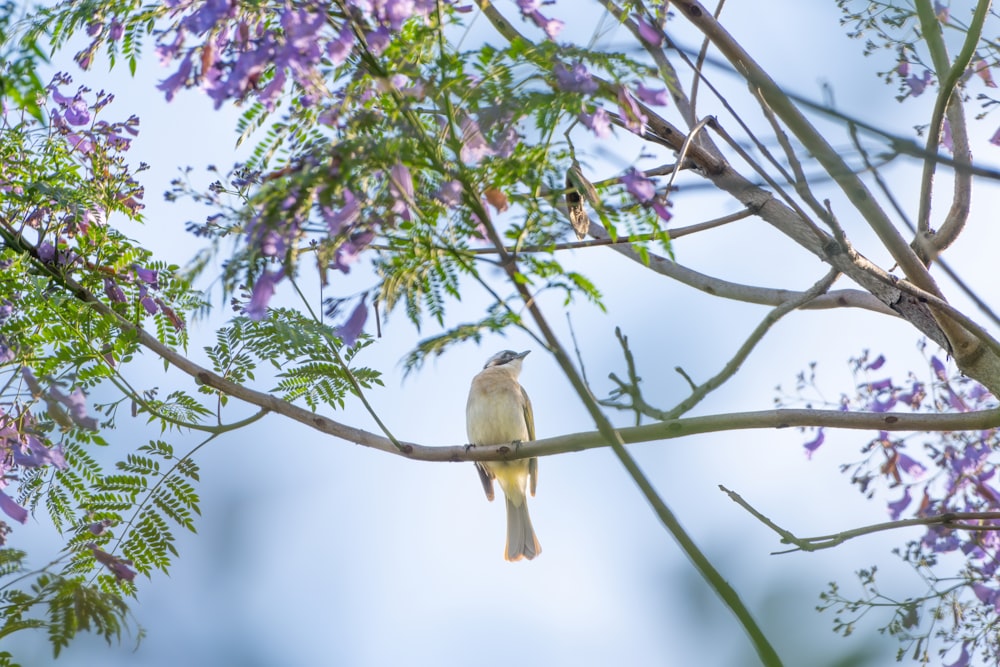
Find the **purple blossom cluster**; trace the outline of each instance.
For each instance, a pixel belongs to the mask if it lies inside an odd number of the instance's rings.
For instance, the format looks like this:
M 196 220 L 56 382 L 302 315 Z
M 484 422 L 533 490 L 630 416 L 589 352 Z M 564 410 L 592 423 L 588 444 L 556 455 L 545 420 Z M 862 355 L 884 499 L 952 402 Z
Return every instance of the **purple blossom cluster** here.
M 931 83 L 933 76 L 931 71 L 925 68 L 919 75 L 910 72 L 910 63 L 907 59 L 905 53 L 901 53 L 895 72 L 904 87 L 905 97 L 920 97 Z M 983 58 L 977 54 L 973 58 L 966 72 L 963 80 L 968 80 L 974 76 L 979 78 L 984 86 L 988 88 L 997 88 L 997 84 L 993 78 L 990 64 Z M 944 120 L 941 142 L 949 151 L 953 151 L 950 123 Z M 999 127 L 989 140 L 992 145 L 1000 146 L 1000 129 Z M 948 9 L 944 7 L 942 22 L 947 22 L 948 16 Z M 938 13 L 939 19 L 943 14 Z
M 97 114 L 114 100 L 114 95 L 99 90 L 92 102 L 88 101 L 90 88 L 81 85 L 72 95 L 62 93 L 59 87 L 72 85 L 72 78 L 64 73 L 57 73 L 46 89 L 53 104 L 49 111 L 51 127 L 64 138 L 70 149 L 85 158 L 97 152 L 111 156 L 129 151 L 133 137 L 138 135 L 139 118 L 133 114 L 127 120 L 112 123 L 102 120 L 94 120 Z M 133 180 L 118 195 L 121 203 L 137 214 L 144 206 L 140 202 L 144 190 Z
M 4 490 L 12 480 L 17 479 L 19 469 L 51 467 L 62 469 L 66 468 L 66 461 L 60 444 L 54 444 L 44 436 L 40 425 L 30 407 L 44 403 L 46 416 L 59 427 L 64 429 L 77 428 L 96 431 L 98 421 L 87 414 L 86 397 L 78 387 L 65 394 L 54 382 L 44 386 L 34 375 L 30 368 L 22 366 L 20 376 L 26 393 L 31 399 L 24 402 L 13 401 L 0 404 L 0 510 L 10 518 L 21 523 L 27 523 L 28 511 Z M 0 541 L 5 532 L 0 530 Z
M 271 109 L 291 78 L 304 92 L 300 99 L 304 105 L 311 105 L 325 90 L 322 68 L 326 59 L 334 66 L 342 65 L 359 48 L 378 56 L 408 19 L 428 16 L 438 6 L 434 0 L 351 0 L 342 3 L 319 0 L 285 5 L 279 8 L 256 8 L 230 0 L 166 0 L 174 25 L 159 36 L 157 52 L 163 64 L 179 61 L 179 67 L 158 85 L 169 101 L 183 88 L 198 84 L 219 107 L 228 100 L 241 100 L 251 95 Z
M 184 328 L 183 320 L 156 292 L 160 288 L 158 271 L 136 263 L 123 270 L 92 266 L 87 258 L 100 250 L 102 236 L 89 237 L 92 227 L 105 227 L 109 210 L 77 203 L 67 206 L 56 200 L 34 205 L 21 221 L 20 231 L 34 230 L 38 233 L 34 253 L 41 262 L 67 270 L 83 269 L 103 273 L 103 291 L 112 303 L 124 303 L 129 300 L 123 287 L 135 287 L 138 303 L 150 315 L 161 313 L 178 329 Z M 49 109 L 50 131 L 67 143 L 70 154 L 78 156 L 78 162 L 89 170 L 93 179 L 110 178 L 114 183 L 117 210 L 124 210 L 135 217 L 143 208 L 144 187 L 126 170 L 116 171 L 97 165 L 118 164 L 122 153 L 130 149 L 132 138 L 138 135 L 139 119 L 134 115 L 121 122 L 98 120 L 97 115 L 114 100 L 114 96 L 101 91 L 92 96 L 90 89 L 80 85 L 74 93 L 64 93 L 63 88 L 72 84 L 72 79 L 64 73 L 57 73 L 46 89 L 52 105 Z M 0 172 L 0 190 L 19 197 L 24 194 L 20 183 L 5 180 Z M 9 345 L 0 344 L 0 360 L 12 360 Z
M 922 450 L 918 455 L 907 445 L 921 434 L 903 435 L 882 431 L 862 448 L 865 460 L 841 468 L 851 472 L 852 482 L 869 497 L 874 496 L 873 483 L 880 480 L 896 492 L 886 506 L 892 520 L 910 517 L 933 517 L 959 512 L 1000 512 L 1000 429 L 924 434 Z M 882 354 L 872 360 L 866 352 L 852 362 L 859 381 L 855 396 L 841 396 L 841 410 L 881 413 L 903 410 L 939 413 L 962 413 L 997 409 L 998 401 L 980 384 L 953 371 L 936 355 L 929 358 L 929 378 L 922 379 L 912 373 L 902 383 L 880 374 L 886 359 Z M 915 562 L 934 563 L 940 554 L 959 553 L 964 556 L 965 576 L 971 591 L 992 616 L 1000 611 L 1000 519 L 979 519 L 982 530 L 959 529 L 940 522 L 931 523 L 920 540 L 910 545 L 909 558 Z M 819 429 L 814 439 L 804 445 L 809 456 L 824 443 L 823 429 Z M 803 374 L 799 379 L 800 390 L 811 383 Z M 963 645 L 963 655 L 968 656 L 967 646 Z M 960 658 L 956 665 L 967 664 Z
M 618 117 L 627 130 L 642 136 L 647 118 L 636 98 L 646 104 L 657 106 L 664 106 L 668 104 L 669 96 L 667 89 L 647 87 L 644 83 L 638 82 L 634 88 L 634 92 L 624 85 L 618 84 L 614 86 L 618 104 Z M 585 95 L 593 95 L 599 91 L 600 87 L 593 75 L 582 62 L 578 61 L 569 66 L 560 62 L 555 65 L 553 70 L 556 86 L 563 91 Z M 611 135 L 610 118 L 608 111 L 597 105 L 592 112 L 581 112 L 578 119 L 599 138 L 605 138 Z

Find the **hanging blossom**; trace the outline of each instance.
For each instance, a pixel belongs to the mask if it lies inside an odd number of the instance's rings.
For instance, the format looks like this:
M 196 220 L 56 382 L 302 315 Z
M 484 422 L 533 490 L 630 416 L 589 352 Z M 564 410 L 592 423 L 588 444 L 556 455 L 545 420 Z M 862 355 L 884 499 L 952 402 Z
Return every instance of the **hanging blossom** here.
M 268 305 L 275 292 L 275 285 L 284 278 L 284 270 L 280 269 L 275 272 L 266 271 L 255 281 L 248 304 L 245 308 L 246 315 L 253 321 L 260 321 L 266 316 Z
M 299 100 L 311 104 L 323 89 L 325 57 L 335 66 L 343 65 L 354 50 L 361 46 L 351 22 L 340 19 L 341 9 L 330 3 L 316 1 L 284 6 L 276 11 L 278 27 L 270 27 L 257 10 L 232 0 L 207 0 L 203 2 L 170 1 L 177 23 L 159 36 L 157 52 L 163 65 L 179 60 L 178 68 L 158 85 L 169 101 L 180 90 L 199 83 L 218 108 L 227 101 L 238 101 L 252 95 L 271 109 L 291 78 L 306 94 Z M 438 8 L 435 0 L 388 0 L 381 2 L 366 0 L 348 0 L 345 4 L 348 11 L 354 13 L 368 50 L 377 56 L 382 53 L 408 19 L 426 17 Z M 265 87 L 256 86 L 267 70 L 274 75 Z M 198 39 L 197 44 L 186 46 L 191 37 Z
M 529 20 L 544 31 L 549 39 L 554 39 L 561 31 L 565 25 L 563 21 L 556 19 L 551 19 L 546 17 L 539 11 L 541 6 L 546 3 L 541 0 L 517 0 L 518 6 L 524 19 Z
M 586 67 L 582 62 L 576 61 L 569 69 L 561 62 L 556 64 L 553 71 L 558 87 L 563 90 L 569 92 L 575 92 L 585 94 L 591 94 L 597 92 L 598 88 L 598 84 Z
M 33 469 L 49 467 L 65 470 L 66 464 L 61 445 L 50 442 L 41 433 L 38 422 L 28 406 L 9 403 L 0 403 L 0 512 L 19 523 L 27 523 L 28 510 L 19 504 L 4 490 L 12 480 L 17 479 L 19 469 Z M 97 421 L 87 415 L 86 400 L 81 390 L 76 389 L 66 394 L 53 384 L 46 387 L 37 379 L 28 367 L 23 367 L 20 373 L 30 395 L 45 404 L 47 416 L 54 422 L 64 428 L 79 428 L 96 431 Z M 5 531 L 0 531 L 0 544 L 2 544 Z
M 368 316 L 368 310 L 366 302 L 368 294 L 364 294 L 346 321 L 335 330 L 337 336 L 340 337 L 344 345 L 348 347 L 353 346 L 361 335 Z
M 655 47 L 662 47 L 665 40 L 663 31 L 659 28 L 650 24 L 640 15 L 636 15 L 636 21 L 639 35 L 642 40 L 648 44 Z
M 579 115 L 579 120 L 599 138 L 606 138 L 612 136 L 611 120 L 610 116 L 606 110 L 601 107 L 597 107 L 593 113 L 588 113 L 584 112 Z
M 636 169 L 631 169 L 618 179 L 626 188 L 630 195 L 640 203 L 653 208 L 662 220 L 669 221 L 672 216 L 663 201 L 656 195 L 655 182 Z
M 648 119 L 641 110 L 636 101 L 628 89 L 624 86 L 618 86 L 618 98 L 620 115 L 627 129 L 640 136 L 644 134 L 644 125 Z

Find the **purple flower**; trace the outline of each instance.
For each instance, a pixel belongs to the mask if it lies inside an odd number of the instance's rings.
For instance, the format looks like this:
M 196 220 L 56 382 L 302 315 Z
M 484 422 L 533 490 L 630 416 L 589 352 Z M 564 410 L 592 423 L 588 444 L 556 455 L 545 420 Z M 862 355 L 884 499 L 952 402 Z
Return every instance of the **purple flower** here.
M 284 254 L 286 247 L 285 241 L 282 236 L 272 229 L 268 229 L 264 233 L 261 239 L 260 244 L 261 253 L 266 257 L 276 257 Z
M 473 165 L 477 164 L 483 157 L 495 155 L 495 151 L 488 143 L 483 135 L 477 122 L 469 116 L 465 116 L 462 120 L 461 125 L 463 143 L 460 152 L 460 159 L 466 164 Z
M 550 19 L 541 14 L 539 11 L 533 11 L 524 15 L 534 22 L 540 28 L 544 31 L 549 39 L 554 39 L 564 27 L 564 22 L 558 19 Z
M 337 328 L 336 333 L 341 339 L 344 346 L 348 347 L 353 346 L 361 334 L 368 315 L 366 303 L 367 294 L 362 296 L 360 301 L 344 324 Z
M 104 278 L 104 289 L 105 293 L 111 301 L 119 303 L 124 303 L 127 299 L 125 294 L 115 281 L 109 278 Z
M 606 110 L 602 107 L 598 107 L 593 114 L 581 113 L 579 117 L 580 121 L 599 138 L 608 138 L 611 134 L 611 125 L 610 118 Z M 997 132 L 997 145 L 1000 145 L 1000 129 Z
M 184 29 L 197 34 L 201 34 L 210 30 L 222 19 L 226 17 L 230 11 L 230 0 L 204 0 L 198 9 L 183 20 L 181 25 Z
M 997 84 L 993 80 L 989 65 L 985 60 L 977 56 L 972 65 L 971 68 L 975 74 L 979 76 L 987 87 L 996 88 Z
M 636 18 L 640 38 L 645 42 L 656 47 L 662 47 L 664 40 L 664 36 L 662 30 L 648 23 L 641 15 Z
M 250 300 L 245 310 L 246 314 L 251 320 L 258 321 L 262 320 L 266 315 L 268 303 L 273 296 L 275 291 L 275 285 L 282 279 L 284 274 L 283 269 L 276 272 L 265 271 L 257 280 L 254 284 Z
M 375 234 L 371 231 L 363 231 L 354 234 L 337 248 L 334 259 L 334 267 L 346 274 L 350 272 L 350 265 L 357 261 L 360 254 L 364 249 L 374 238 Z
M 909 87 L 911 95 L 915 97 L 919 96 L 923 93 L 931 78 L 931 74 L 929 70 L 924 70 L 922 78 L 919 78 L 915 75 L 908 77 L 905 82 Z
M 391 35 L 385 26 L 381 26 L 373 31 L 366 33 L 365 38 L 369 48 L 373 55 L 378 56 L 382 54 L 387 47 L 391 39 Z
M 155 50 L 160 64 L 164 66 L 168 65 L 177 55 L 184 41 L 185 31 L 182 29 L 178 30 L 173 42 L 169 44 L 158 44 Z
M 395 200 L 391 210 L 408 222 L 411 218 L 410 205 L 414 199 L 414 188 L 411 173 L 405 165 L 398 163 L 390 169 L 389 190 Z
M 1000 146 L 1000 128 L 998 128 L 991 137 L 988 142 L 996 146 Z
M 502 158 L 508 158 L 513 154 L 521 139 L 521 137 L 511 119 L 508 118 L 504 127 L 497 138 L 494 149 L 497 155 Z
M 869 408 L 872 412 L 883 413 L 888 411 L 897 404 L 898 400 L 895 394 L 890 394 L 886 399 L 880 400 L 877 396 L 872 398 Z
M 660 218 L 665 222 L 669 222 L 673 216 L 668 209 L 666 204 L 657 198 L 652 201 L 651 206 Z
M 825 439 L 824 428 L 819 428 L 816 436 L 813 440 L 803 444 L 806 451 L 807 458 L 811 459 L 812 455 L 823 443 Z
M 142 267 L 133 263 L 132 268 L 138 278 L 149 285 L 154 289 L 159 289 L 158 278 L 158 271 Z
M 93 49 L 88 48 L 77 53 L 74 57 L 74 59 L 81 69 L 85 70 L 89 69 L 94 54 Z
M 341 230 L 354 224 L 360 218 L 360 205 L 352 191 L 345 189 L 343 197 L 344 201 L 344 206 L 338 211 L 334 211 L 326 207 L 321 207 L 321 213 L 328 226 L 328 233 L 330 237 L 335 237 Z
M 18 504 L 11 498 L 4 491 L 0 490 L 0 509 L 11 518 L 23 524 L 27 523 L 28 514 L 27 510 Z
M 139 297 L 140 303 L 150 316 L 158 313 L 158 308 L 153 298 L 149 296 L 147 288 L 145 284 L 139 284 Z
M 110 570 L 114 574 L 117 579 L 131 582 L 135 579 L 136 572 L 131 569 L 131 561 L 114 556 L 102 550 L 94 543 L 89 543 L 85 546 L 91 550 L 95 559 Z
M 64 117 L 69 124 L 80 126 L 85 125 L 90 122 L 91 117 L 89 109 L 86 103 L 81 97 L 77 96 L 64 108 Z
M 109 26 L 109 38 L 113 41 L 117 41 L 121 39 L 123 35 L 124 27 L 123 23 L 117 19 L 113 19 Z
M 947 381 L 947 376 L 946 369 L 943 363 L 935 356 L 931 356 L 931 364 L 937 378 L 942 381 Z
M 67 464 L 60 446 L 47 447 L 36 437 L 28 435 L 22 445 L 12 447 L 13 460 L 18 465 L 35 468 L 47 465 L 52 465 L 60 469 L 65 469 Z
M 389 23 L 391 30 L 397 31 L 401 28 L 403 23 L 412 16 L 415 10 L 415 4 L 414 0 L 387 0 L 384 8 L 385 18 Z
M 904 453 L 898 452 L 897 466 L 911 476 L 911 477 L 918 478 L 926 472 L 926 468 L 920 463 L 916 461 Z
M 436 197 L 449 208 L 453 208 L 457 207 L 461 204 L 462 200 L 463 187 L 460 181 L 452 180 L 442 184 L 437 193 Z
M 557 63 L 553 70 L 558 87 L 567 92 L 574 92 L 586 94 L 592 94 L 598 90 L 598 85 L 586 68 L 582 63 L 578 61 L 572 65 L 572 69 L 568 69 L 561 63 Z
M 948 23 L 950 10 L 948 6 L 938 0 L 935 0 L 934 5 L 934 11 L 937 18 L 941 23 Z
M 646 203 L 652 200 L 655 195 L 655 182 L 650 179 L 633 167 L 626 174 L 619 178 L 619 181 L 625 185 L 627 190 L 635 199 L 641 203 Z
M 912 500 L 909 488 L 904 488 L 904 495 L 898 500 L 888 504 L 888 507 L 892 520 L 898 520 L 903 510 L 904 510 L 908 507 Z
M 104 534 L 113 522 L 109 519 L 103 519 L 103 520 L 93 523 L 87 526 L 87 530 L 97 537 Z
M 884 355 L 880 354 L 875 360 L 865 366 L 865 370 L 877 370 L 881 368 L 884 364 L 886 360 Z
M 38 245 L 36 250 L 39 259 L 45 263 L 52 263 L 56 255 L 56 250 L 52 243 L 45 241 Z
M 899 394 L 897 397 L 900 402 L 906 404 L 912 409 L 917 409 L 921 406 L 922 401 L 926 394 L 923 383 L 914 381 L 911 390 L 908 392 Z
M 941 667 L 968 667 L 971 657 L 968 652 L 967 647 L 967 642 L 963 642 L 961 652 L 956 661 L 948 665 L 944 665 Z
M 349 23 L 345 23 L 335 39 L 328 42 L 326 49 L 328 55 L 335 66 L 343 64 L 347 59 L 353 49 L 355 41 L 355 35 Z
M 66 140 L 72 148 L 80 151 L 83 155 L 87 155 L 93 151 L 93 144 L 91 140 L 75 133 L 70 133 L 65 136 Z
M 619 86 L 618 91 L 619 111 L 627 129 L 638 135 L 642 136 L 643 132 L 643 126 L 648 118 L 643 114 L 636 101 L 625 86 Z
M 861 385 L 861 387 L 867 388 L 870 391 L 876 393 L 892 388 L 892 382 L 891 378 L 885 378 L 885 379 Z
M 186 86 L 193 65 L 192 56 L 193 51 L 189 51 L 187 55 L 182 61 L 176 72 L 158 84 L 157 89 L 165 92 L 166 101 L 171 101 L 178 90 Z
M 908 61 L 904 60 L 900 60 L 897 66 L 896 70 L 899 76 L 904 78 L 908 76 L 909 70 L 909 65 Z
M 636 92 L 640 99 L 646 103 L 656 106 L 666 106 L 669 100 L 668 89 L 653 89 L 645 87 L 642 83 L 638 83 L 636 88 Z
M 86 399 L 82 391 L 78 388 L 71 392 L 69 396 L 62 393 L 59 389 L 54 386 L 50 386 L 47 392 L 48 395 L 69 409 L 71 419 L 78 427 L 90 430 L 96 430 L 98 425 L 96 419 L 87 416 Z

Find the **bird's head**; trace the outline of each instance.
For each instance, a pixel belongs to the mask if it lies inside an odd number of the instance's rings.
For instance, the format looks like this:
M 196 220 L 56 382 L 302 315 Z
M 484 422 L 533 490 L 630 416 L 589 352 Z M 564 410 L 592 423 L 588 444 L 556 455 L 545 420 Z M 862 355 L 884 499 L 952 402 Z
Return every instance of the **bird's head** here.
M 502 366 L 509 366 L 518 371 L 520 371 L 522 360 L 529 354 L 530 350 L 522 352 L 516 352 L 509 350 L 503 350 L 490 357 L 483 368 L 488 368 Z

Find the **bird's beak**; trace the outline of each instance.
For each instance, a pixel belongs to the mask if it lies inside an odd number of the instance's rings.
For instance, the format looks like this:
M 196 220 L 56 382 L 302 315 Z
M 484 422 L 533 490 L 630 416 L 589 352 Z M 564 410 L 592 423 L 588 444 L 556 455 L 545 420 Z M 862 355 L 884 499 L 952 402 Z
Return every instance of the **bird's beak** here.
M 521 359 L 525 357 L 529 354 L 531 350 L 527 350 L 518 354 L 517 354 L 516 358 Z

